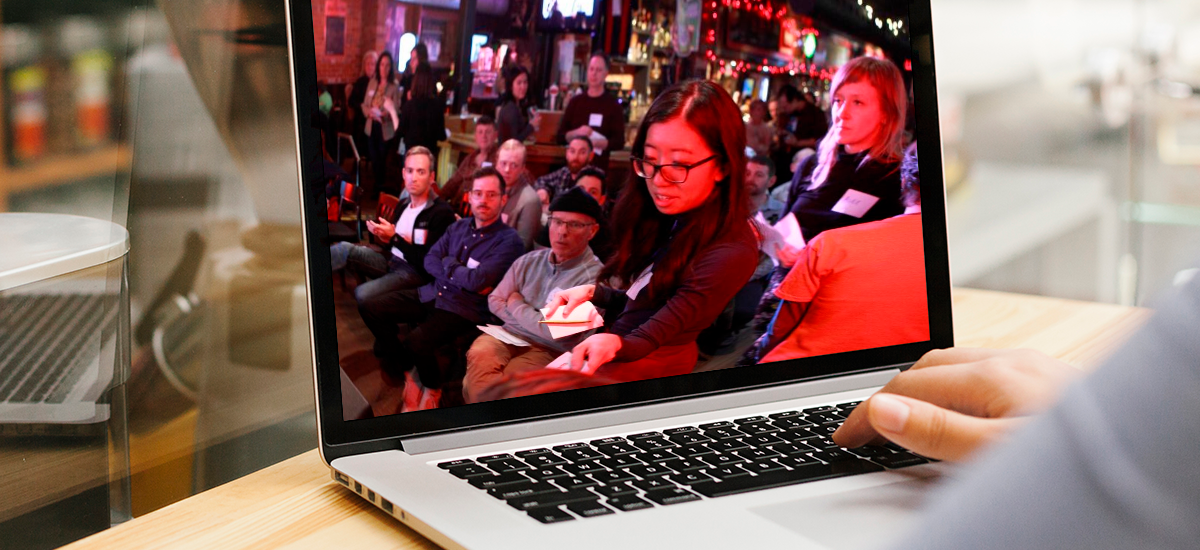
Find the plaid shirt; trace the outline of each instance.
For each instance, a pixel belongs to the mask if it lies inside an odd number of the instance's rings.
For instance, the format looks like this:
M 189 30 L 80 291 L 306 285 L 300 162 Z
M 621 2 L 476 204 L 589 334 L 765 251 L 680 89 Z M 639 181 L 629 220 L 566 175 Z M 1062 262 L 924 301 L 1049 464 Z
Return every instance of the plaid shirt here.
M 570 190 L 575 184 L 575 176 L 572 175 L 568 167 L 564 166 L 563 168 L 540 177 L 536 181 L 534 185 L 535 189 L 548 191 L 552 200 L 560 194 Z

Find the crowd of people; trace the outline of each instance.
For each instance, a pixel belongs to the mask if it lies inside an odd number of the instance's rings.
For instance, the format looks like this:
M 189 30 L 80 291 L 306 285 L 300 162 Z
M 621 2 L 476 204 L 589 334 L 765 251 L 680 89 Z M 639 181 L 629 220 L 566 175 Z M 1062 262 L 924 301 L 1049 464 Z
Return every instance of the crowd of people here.
M 889 61 L 863 57 L 845 64 L 832 81 L 830 118 L 790 85 L 778 92 L 772 127 L 766 103 L 752 104 L 749 124 L 727 91 L 709 81 L 687 81 L 662 92 L 646 113 L 629 148 L 633 178 L 610 201 L 604 160 L 625 145 L 620 113 L 609 113 L 603 86 L 608 61 L 597 54 L 589 64 L 589 90 L 568 104 L 559 136 L 565 146 L 565 166 L 534 180 L 526 169 L 523 137 L 541 122 L 526 106 L 528 74 L 515 70 L 496 120 L 482 116 L 475 125 L 475 148 L 440 189 L 436 183 L 436 148 L 410 145 L 403 163 L 404 197 L 390 216 L 367 223 L 373 242 L 331 244 L 332 268 L 354 270 L 364 280 L 353 291 L 360 315 L 375 339 L 373 350 L 387 376 L 404 382 L 404 412 L 561 389 L 690 373 L 708 356 L 729 351 L 749 327 L 756 338 L 744 361 L 750 364 L 929 340 L 917 155 L 905 134 L 907 92 L 899 70 Z M 378 136 L 407 127 L 390 121 L 388 77 L 380 59 L 365 94 L 364 121 Z M 586 302 L 596 309 L 572 335 L 557 338 L 546 318 L 557 313 L 568 317 Z M 780 243 L 769 236 L 788 216 L 796 219 L 805 243 Z M 789 164 L 802 147 L 813 151 L 796 165 Z M 419 60 L 410 86 L 422 88 Z

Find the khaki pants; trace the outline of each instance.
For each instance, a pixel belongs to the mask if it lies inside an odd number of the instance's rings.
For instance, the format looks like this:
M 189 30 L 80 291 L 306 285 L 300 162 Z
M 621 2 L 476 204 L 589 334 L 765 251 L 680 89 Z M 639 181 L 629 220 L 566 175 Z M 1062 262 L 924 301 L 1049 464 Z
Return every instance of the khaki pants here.
M 525 347 L 508 345 L 489 335 L 483 334 L 474 341 L 467 353 L 467 370 L 463 383 L 463 395 L 466 403 L 474 403 L 483 390 L 499 382 L 506 377 L 543 368 L 556 358 L 559 354 L 536 345 Z

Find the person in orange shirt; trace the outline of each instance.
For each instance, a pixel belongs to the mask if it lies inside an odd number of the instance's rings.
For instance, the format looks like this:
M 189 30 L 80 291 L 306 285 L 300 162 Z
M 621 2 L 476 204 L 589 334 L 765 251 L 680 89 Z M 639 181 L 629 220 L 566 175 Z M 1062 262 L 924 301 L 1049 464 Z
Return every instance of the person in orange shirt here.
M 784 301 L 767 331 L 766 353 L 759 362 L 771 362 L 929 340 L 928 313 L 920 206 L 920 182 L 915 144 L 907 152 L 901 166 L 902 195 L 906 208 L 903 214 L 882 220 L 823 232 L 804 248 L 795 266 L 774 293 Z

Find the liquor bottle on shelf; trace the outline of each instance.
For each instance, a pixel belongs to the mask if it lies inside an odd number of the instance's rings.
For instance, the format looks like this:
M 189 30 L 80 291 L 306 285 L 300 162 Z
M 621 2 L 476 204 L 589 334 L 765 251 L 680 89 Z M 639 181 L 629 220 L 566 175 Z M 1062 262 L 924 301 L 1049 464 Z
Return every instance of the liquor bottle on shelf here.
M 40 35 L 29 26 L 12 24 L 3 26 L 0 35 L 3 39 L 3 78 L 8 114 L 7 118 L 8 128 L 3 128 L 9 148 L 7 156 L 11 164 L 17 165 L 36 161 L 46 153 L 47 115 L 46 90 L 47 76 L 45 68 L 41 63 L 42 47 Z

